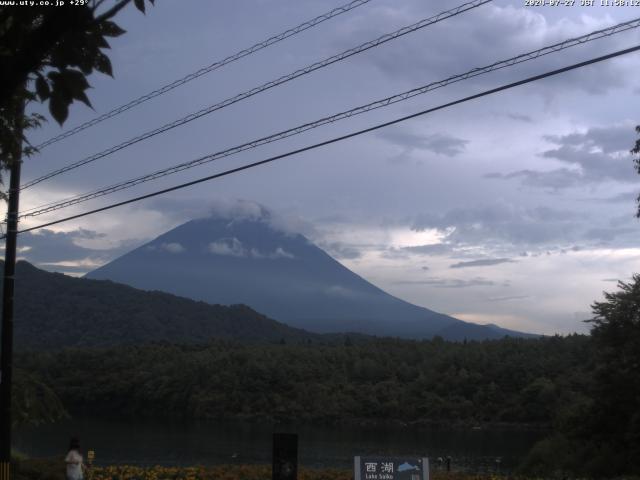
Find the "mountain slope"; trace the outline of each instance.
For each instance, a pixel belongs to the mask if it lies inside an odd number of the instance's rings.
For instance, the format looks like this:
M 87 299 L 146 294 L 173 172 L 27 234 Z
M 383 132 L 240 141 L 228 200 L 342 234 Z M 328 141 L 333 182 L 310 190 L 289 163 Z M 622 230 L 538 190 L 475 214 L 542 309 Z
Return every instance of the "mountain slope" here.
M 500 338 L 508 332 L 492 327 L 470 324 L 393 297 L 352 272 L 301 235 L 286 233 L 272 226 L 268 212 L 264 211 L 258 216 L 227 218 L 215 217 L 192 220 L 160 236 L 154 240 L 87 274 L 86 278 L 111 280 L 147 290 L 159 290 L 211 303 L 230 304 L 244 304 L 289 325 L 315 332 L 336 332 L 355 331 L 367 334 L 395 336 L 409 338 L 427 338 L 437 335 L 453 339 L 464 338 L 473 339 Z M 447 333 L 453 327 L 456 335 Z
M 321 336 L 290 327 L 270 319 L 243 305 L 226 306 L 212 305 L 160 292 L 147 292 L 111 282 L 75 278 L 56 273 L 41 271 L 25 261 L 17 263 L 14 340 L 18 349 L 50 349 L 66 347 L 103 346 L 138 344 L 153 342 L 200 343 L 213 338 L 243 341 L 279 341 L 326 340 Z

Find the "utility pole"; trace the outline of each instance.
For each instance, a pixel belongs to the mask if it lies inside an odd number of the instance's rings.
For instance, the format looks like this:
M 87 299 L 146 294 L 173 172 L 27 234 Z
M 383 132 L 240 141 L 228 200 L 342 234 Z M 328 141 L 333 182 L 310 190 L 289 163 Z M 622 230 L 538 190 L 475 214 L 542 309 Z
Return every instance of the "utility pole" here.
M 11 404 L 12 382 L 14 289 L 16 257 L 21 165 L 22 161 L 22 144 L 24 105 L 24 101 L 19 100 L 15 113 L 14 122 L 16 139 L 14 149 L 9 158 L 10 184 L 8 199 L 7 224 L 2 300 L 2 326 L 0 342 L 0 480 L 10 480 L 11 442 L 12 425 Z

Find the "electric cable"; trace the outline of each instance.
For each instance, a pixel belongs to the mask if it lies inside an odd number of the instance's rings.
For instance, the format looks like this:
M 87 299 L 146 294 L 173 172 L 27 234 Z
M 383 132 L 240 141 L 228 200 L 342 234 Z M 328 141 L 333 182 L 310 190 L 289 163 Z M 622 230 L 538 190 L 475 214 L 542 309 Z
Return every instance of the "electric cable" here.
M 71 216 L 24 229 L 18 231 L 18 233 L 24 233 L 69 221 L 143 200 L 236 173 L 269 163 L 291 156 L 351 138 L 396 124 L 437 111 L 519 86 L 537 81 L 553 76 L 640 50 L 640 45 L 621 50 L 605 55 L 520 80 L 434 107 L 360 130 L 288 152 L 259 161 L 237 167 L 218 173 L 143 195 Z M 0 239 L 7 237 L 3 235 Z
M 473 0 L 459 6 L 422 20 L 411 25 L 403 27 L 391 33 L 383 35 L 374 40 L 366 42 L 357 46 L 273 80 L 222 101 L 152 130 L 146 132 L 100 152 L 43 175 L 22 185 L 21 191 L 41 182 L 100 159 L 142 141 L 180 126 L 251 97 L 265 91 L 288 82 L 305 75 L 368 50 L 379 46 L 385 43 L 457 15 L 485 4 L 493 0 Z
M 379 100 L 274 134 L 170 167 L 124 181 L 86 193 L 41 205 L 23 211 L 19 218 L 34 217 L 122 190 L 175 173 L 223 158 L 270 143 L 290 137 L 318 127 L 391 105 L 448 85 L 520 63 L 591 41 L 635 28 L 640 27 L 640 17 L 605 29 L 592 32 L 583 36 L 570 39 L 482 67 L 476 68 L 461 74 L 455 75 L 439 81 Z
M 47 140 L 35 147 L 39 150 L 51 145 L 135 107 L 151 99 L 161 95 L 202 76 L 270 46 L 320 24 L 325 21 L 357 8 L 372 0 L 355 0 L 349 3 L 334 9 L 258 43 L 252 46 L 211 64 L 133 100 L 80 125 Z

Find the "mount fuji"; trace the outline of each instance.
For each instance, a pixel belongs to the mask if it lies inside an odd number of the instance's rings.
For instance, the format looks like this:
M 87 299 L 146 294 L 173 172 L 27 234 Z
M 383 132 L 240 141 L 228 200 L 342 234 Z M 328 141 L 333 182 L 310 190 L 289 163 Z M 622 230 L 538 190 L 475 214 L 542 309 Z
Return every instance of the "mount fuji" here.
M 161 235 L 152 241 L 87 274 L 86 278 L 109 280 L 145 290 L 157 290 L 213 304 L 244 304 L 274 319 L 295 327 L 318 333 L 355 332 L 373 335 L 420 339 L 438 335 L 449 340 L 476 340 L 529 335 L 494 326 L 469 323 L 404 301 L 385 292 L 351 271 L 300 234 L 286 232 L 274 226 L 269 212 L 261 208 L 259 215 L 219 215 L 189 221 Z

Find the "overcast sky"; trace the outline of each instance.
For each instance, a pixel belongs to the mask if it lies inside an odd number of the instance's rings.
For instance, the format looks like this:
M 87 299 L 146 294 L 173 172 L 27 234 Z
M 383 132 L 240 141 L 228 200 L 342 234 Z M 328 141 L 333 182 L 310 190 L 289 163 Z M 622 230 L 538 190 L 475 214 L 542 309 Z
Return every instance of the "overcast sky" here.
M 216 181 L 20 236 L 21 256 L 44 268 L 79 275 L 182 223 L 239 200 L 263 205 L 370 282 L 405 300 L 470 321 L 547 334 L 587 331 L 590 305 L 640 269 L 639 226 L 634 216 L 640 177 L 635 173 L 629 149 L 634 145 L 638 109 L 640 53 L 634 54 L 457 106 L 378 131 Z M 20 206 L 27 208 L 87 191 L 235 145 L 306 122 L 639 16 L 639 7 L 524 7 L 524 1 L 495 1 L 293 81 L 25 191 Z M 339 0 L 160 1 L 144 16 L 131 7 L 117 19 L 129 33 L 111 42 L 115 79 L 98 75 L 91 78 L 93 111 L 82 105 L 73 107 L 64 130 L 341 4 Z M 275 78 L 453 6 L 458 3 L 421 0 L 373 0 L 366 5 L 197 80 L 53 146 L 25 162 L 23 177 L 25 181 Z M 633 30 L 431 92 L 413 99 L 98 200 L 23 222 L 26 227 L 165 187 L 405 115 L 551 69 L 638 44 L 640 35 Z M 64 131 L 52 121 L 30 137 L 36 143 Z

